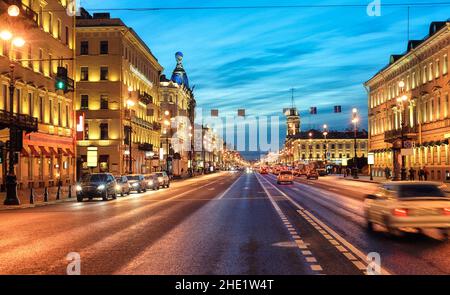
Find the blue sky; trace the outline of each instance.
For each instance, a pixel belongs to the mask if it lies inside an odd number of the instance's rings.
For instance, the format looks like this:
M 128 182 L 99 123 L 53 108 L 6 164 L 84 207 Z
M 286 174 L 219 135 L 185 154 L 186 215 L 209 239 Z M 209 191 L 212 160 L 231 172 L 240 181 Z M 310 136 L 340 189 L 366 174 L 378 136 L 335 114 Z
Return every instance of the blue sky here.
M 112 16 L 122 18 L 128 26 L 133 27 L 149 46 L 169 75 L 175 66 L 174 53 L 181 50 L 184 54 L 184 63 L 192 85 L 196 85 L 197 104 L 207 111 L 212 108 L 219 108 L 222 115 L 233 115 L 238 108 L 245 108 L 248 115 L 281 115 L 282 108 L 290 106 L 291 88 L 295 88 L 295 102 L 301 113 L 303 130 L 326 123 L 333 129 L 345 129 L 349 125 L 352 107 L 357 107 L 361 112 L 363 127 L 367 128 L 367 97 L 363 84 L 388 62 L 390 55 L 404 52 L 407 44 L 407 8 L 382 6 L 381 17 L 368 17 L 365 7 L 234 10 L 147 11 L 143 12 L 111 11 Z M 255 0 L 239 1 L 232 0 L 150 1 L 138 1 L 124 0 L 104 1 L 84 0 L 80 3 L 86 8 L 97 9 L 127 7 L 172 7 L 266 5 L 312 4 L 370 4 L 370 0 L 332 1 L 259 1 Z M 450 19 L 450 6 L 435 7 L 410 7 L 410 39 L 422 39 L 428 32 L 429 22 Z M 342 105 L 343 113 L 338 115 L 333 114 L 333 105 Z M 318 107 L 318 115 L 311 117 L 308 112 L 310 106 Z M 388 3 L 412 3 L 408 1 L 392 0 Z M 283 130 L 279 132 L 284 135 L 284 126 L 280 126 Z M 381 0 L 382 5 L 389 2 Z M 428 1 L 415 0 L 424 3 Z

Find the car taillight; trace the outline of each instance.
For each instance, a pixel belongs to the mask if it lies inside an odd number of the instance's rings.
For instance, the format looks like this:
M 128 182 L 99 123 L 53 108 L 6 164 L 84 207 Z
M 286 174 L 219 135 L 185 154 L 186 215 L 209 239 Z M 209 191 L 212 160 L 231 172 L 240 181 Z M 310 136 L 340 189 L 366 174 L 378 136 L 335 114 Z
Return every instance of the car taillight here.
M 393 215 L 399 217 L 404 217 L 408 216 L 408 211 L 407 209 L 403 209 L 397 208 L 393 210 Z
M 445 215 L 449 215 L 450 217 L 450 208 L 443 208 L 443 214 Z

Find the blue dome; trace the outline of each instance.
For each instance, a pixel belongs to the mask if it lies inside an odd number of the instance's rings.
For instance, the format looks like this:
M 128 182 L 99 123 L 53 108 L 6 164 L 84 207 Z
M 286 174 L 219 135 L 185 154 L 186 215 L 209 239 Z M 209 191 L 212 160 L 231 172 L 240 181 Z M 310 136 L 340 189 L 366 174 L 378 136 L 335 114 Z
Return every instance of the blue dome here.
M 176 67 L 173 72 L 171 79 L 174 82 L 180 85 L 183 85 L 189 88 L 189 80 L 182 63 L 183 57 L 183 53 L 181 52 L 176 52 L 175 56 L 177 63 Z

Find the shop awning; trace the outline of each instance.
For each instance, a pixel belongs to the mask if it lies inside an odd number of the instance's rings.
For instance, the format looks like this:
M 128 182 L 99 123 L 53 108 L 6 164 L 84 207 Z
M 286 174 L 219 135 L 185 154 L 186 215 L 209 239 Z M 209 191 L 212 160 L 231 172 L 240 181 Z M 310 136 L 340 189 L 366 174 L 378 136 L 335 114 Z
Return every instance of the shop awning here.
M 39 146 L 39 147 L 41 151 L 43 156 L 49 158 L 51 158 L 51 154 L 48 152 L 44 146 Z
M 50 154 L 55 157 L 58 157 L 59 155 L 57 151 L 52 147 L 49 147 Z
M 22 148 L 21 151 L 21 156 L 24 157 L 29 157 L 30 156 L 26 149 L 24 148 Z
M 32 156 L 38 158 L 40 158 L 40 154 L 39 153 L 33 145 L 29 145 L 30 151 Z
M 69 156 L 69 154 L 62 148 L 58 148 L 58 154 L 61 155 L 65 156 Z
M 69 148 L 66 149 L 66 150 L 69 156 L 75 157 L 75 155 L 71 149 Z

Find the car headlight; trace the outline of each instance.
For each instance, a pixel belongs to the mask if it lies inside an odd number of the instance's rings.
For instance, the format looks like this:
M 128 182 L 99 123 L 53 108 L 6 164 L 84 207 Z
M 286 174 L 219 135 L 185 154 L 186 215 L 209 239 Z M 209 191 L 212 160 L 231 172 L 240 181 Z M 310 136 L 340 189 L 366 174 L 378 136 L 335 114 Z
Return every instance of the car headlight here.
M 149 185 L 152 185 L 153 183 L 152 179 L 151 181 L 150 179 L 148 182 Z
M 82 191 L 82 187 L 79 185 L 76 186 L 76 191 L 79 191 L 77 192 Z
M 161 177 L 159 177 L 158 180 L 159 182 L 163 182 L 165 180 Z
M 135 187 L 139 186 L 139 183 L 133 183 L 132 186 Z
M 105 189 L 105 185 L 101 184 L 103 185 L 100 185 L 96 188 L 99 190 L 104 190 Z
M 116 186 L 116 190 L 119 191 L 121 191 L 121 187 L 118 183 Z

